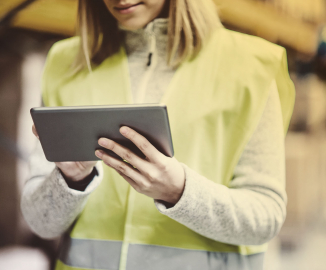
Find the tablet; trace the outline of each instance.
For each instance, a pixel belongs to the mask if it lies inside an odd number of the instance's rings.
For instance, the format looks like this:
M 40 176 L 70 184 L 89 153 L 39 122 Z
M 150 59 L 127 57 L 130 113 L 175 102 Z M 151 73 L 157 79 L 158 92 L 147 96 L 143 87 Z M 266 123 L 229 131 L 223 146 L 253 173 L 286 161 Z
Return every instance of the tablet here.
M 115 153 L 98 145 L 98 139 L 102 137 L 108 138 L 128 148 L 136 154 L 144 158 L 142 153 L 132 142 L 121 135 L 119 131 L 120 127 L 127 126 L 133 129 L 148 139 L 160 152 L 169 157 L 173 157 L 174 153 L 166 105 L 155 104 L 143 105 L 123 105 L 101 106 L 51 107 L 40 107 L 31 109 L 31 114 L 45 155 L 48 161 L 54 162 L 75 161 L 86 161 L 99 160 L 95 155 L 95 149 L 102 149 L 110 155 L 119 158 Z

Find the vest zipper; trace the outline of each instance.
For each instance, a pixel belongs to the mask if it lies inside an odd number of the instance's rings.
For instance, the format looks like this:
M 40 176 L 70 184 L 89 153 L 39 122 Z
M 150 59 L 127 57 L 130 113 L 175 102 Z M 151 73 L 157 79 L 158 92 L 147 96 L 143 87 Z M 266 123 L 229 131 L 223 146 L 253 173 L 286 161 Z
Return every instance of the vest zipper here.
M 152 62 L 152 58 L 153 54 L 156 49 L 156 38 L 154 33 L 152 33 L 154 32 L 150 33 L 150 48 L 148 57 L 148 61 L 147 66 L 150 66 Z

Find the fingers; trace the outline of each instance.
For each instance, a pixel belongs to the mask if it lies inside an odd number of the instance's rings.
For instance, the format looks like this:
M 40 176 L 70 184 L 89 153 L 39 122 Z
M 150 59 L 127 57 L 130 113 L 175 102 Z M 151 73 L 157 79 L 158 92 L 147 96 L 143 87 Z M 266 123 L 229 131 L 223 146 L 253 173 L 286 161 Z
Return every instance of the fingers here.
M 125 137 L 132 141 L 149 160 L 155 163 L 155 162 L 159 160 L 159 158 L 162 154 L 143 136 L 138 133 L 132 129 L 128 127 L 125 126 L 120 128 L 120 133 Z
M 32 130 L 33 134 L 39 139 L 39 136 L 36 129 L 34 124 L 33 123 Z
M 100 145 L 105 148 L 112 151 L 122 158 L 122 159 L 126 161 L 138 169 L 143 172 L 144 171 L 148 170 L 148 161 L 145 160 L 141 158 L 132 152 L 132 151 L 125 147 L 109 139 L 105 138 L 101 138 L 99 141 L 99 145 Z
M 117 171 L 119 175 L 121 175 L 132 187 L 136 190 L 138 190 L 138 186 L 136 182 L 134 181 L 129 177 L 120 172 Z
M 93 167 L 97 164 L 98 161 L 81 161 L 83 162 L 79 162 L 84 168 Z
M 106 154 L 101 150 L 98 150 L 94 153 L 101 159 L 102 159 L 105 164 L 111 167 L 117 171 L 120 175 L 125 176 L 130 179 L 127 179 L 124 177 L 135 189 L 137 189 L 133 186 L 137 185 L 135 186 L 143 185 L 144 181 L 143 177 L 138 171 L 134 169 L 126 163 L 122 161 L 112 157 Z
M 83 179 L 89 175 L 93 170 L 93 169 L 97 162 L 91 161 L 87 162 L 55 162 L 56 165 L 60 170 L 64 177 L 73 181 L 79 181 Z
M 63 170 L 78 171 L 78 172 L 87 171 L 91 169 L 96 165 L 97 161 L 85 161 L 81 162 L 55 162 L 56 166 Z

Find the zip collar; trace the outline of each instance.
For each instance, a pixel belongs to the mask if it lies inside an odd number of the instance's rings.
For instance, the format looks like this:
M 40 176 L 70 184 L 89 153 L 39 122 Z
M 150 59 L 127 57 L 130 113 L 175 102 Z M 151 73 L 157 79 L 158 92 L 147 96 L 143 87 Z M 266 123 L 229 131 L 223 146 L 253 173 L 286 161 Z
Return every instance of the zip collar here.
M 143 28 L 135 30 L 127 30 L 120 26 L 118 27 L 125 32 L 125 36 L 124 45 L 126 49 L 127 55 L 137 52 L 145 53 L 147 50 L 147 59 L 145 63 L 149 66 L 151 65 L 153 52 L 155 51 L 162 57 L 166 59 L 167 37 L 168 22 L 168 18 L 157 18 L 149 23 Z

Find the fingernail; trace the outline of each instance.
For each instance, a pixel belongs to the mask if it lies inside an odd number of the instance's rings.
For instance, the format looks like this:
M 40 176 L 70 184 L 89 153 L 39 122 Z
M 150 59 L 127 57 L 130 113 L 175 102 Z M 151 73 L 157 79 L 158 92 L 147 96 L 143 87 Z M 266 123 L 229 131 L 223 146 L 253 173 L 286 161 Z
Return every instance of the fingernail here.
M 102 138 L 98 141 L 99 145 L 100 145 L 104 147 L 108 146 L 107 145 L 107 139 Z
M 95 153 L 95 154 L 98 158 L 102 158 L 103 154 L 104 153 L 100 150 L 96 150 Z
M 126 127 L 122 127 L 120 130 L 121 134 L 126 135 L 128 132 L 130 130 Z

